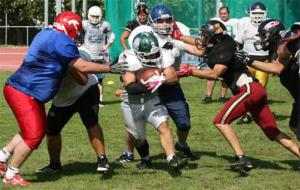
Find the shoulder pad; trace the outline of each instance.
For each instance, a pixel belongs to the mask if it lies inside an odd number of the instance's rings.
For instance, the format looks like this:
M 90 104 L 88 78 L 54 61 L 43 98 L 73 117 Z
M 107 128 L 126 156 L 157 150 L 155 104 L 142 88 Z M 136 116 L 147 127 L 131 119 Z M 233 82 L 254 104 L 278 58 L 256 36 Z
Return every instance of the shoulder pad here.
M 136 71 L 142 68 L 142 65 L 133 51 L 134 50 L 125 50 L 120 54 L 119 58 L 119 62 L 124 62 L 128 63 L 128 67 L 130 67 L 126 70 L 129 71 Z

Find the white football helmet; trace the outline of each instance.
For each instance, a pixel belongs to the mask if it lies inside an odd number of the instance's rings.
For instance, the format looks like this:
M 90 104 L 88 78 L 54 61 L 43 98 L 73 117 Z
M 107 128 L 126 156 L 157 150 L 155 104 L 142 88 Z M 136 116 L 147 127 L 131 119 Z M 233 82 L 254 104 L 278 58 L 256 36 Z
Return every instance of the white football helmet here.
M 88 13 L 88 17 L 89 21 L 93 24 L 97 24 L 101 21 L 102 15 L 102 9 L 101 11 L 100 7 L 96 6 L 93 6 L 89 8 Z
M 249 16 L 251 20 L 252 23 L 257 24 L 258 24 L 265 20 L 267 16 L 267 11 L 266 7 L 263 3 L 259 2 L 257 2 L 252 4 L 251 4 L 248 11 L 249 11 Z

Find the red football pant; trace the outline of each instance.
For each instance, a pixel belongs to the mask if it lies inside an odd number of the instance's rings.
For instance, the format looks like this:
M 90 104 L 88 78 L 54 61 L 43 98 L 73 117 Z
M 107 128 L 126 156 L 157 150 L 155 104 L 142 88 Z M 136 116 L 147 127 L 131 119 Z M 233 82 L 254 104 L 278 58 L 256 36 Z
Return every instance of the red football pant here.
M 266 91 L 258 82 L 254 82 L 245 85 L 240 88 L 240 92 L 234 96 L 229 100 L 226 103 L 214 120 L 214 124 L 229 124 L 236 119 L 243 115 L 247 112 L 251 113 L 253 117 L 255 122 L 259 125 L 267 137 L 271 140 L 273 140 L 281 133 L 277 126 L 275 119 L 267 103 L 267 96 Z
M 47 122 L 46 121 L 46 114 L 44 104 L 38 101 L 32 97 L 18 90 L 7 84 L 6 83 L 3 90 L 5 98 L 16 118 L 19 125 L 20 130 L 20 134 L 26 144 L 31 149 L 36 149 L 39 145 L 45 135 Z

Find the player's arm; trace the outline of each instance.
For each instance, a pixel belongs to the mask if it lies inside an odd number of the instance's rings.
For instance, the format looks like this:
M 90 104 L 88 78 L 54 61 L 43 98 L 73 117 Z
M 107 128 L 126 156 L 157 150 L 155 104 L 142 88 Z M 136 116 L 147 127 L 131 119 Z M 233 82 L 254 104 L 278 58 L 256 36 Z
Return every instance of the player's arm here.
M 199 70 L 194 67 L 189 67 L 192 68 L 192 73 L 191 71 L 192 76 L 197 77 L 203 79 L 216 80 L 227 70 L 227 66 L 223 64 L 216 64 L 213 69 L 209 70 Z
M 73 77 L 73 80 L 74 78 L 76 82 L 81 85 L 85 85 L 88 81 L 88 77 L 87 74 L 82 73 L 72 67 L 69 68 L 71 69 L 68 69 L 69 74 Z
M 170 66 L 168 67 L 163 70 L 163 74 L 165 79 L 164 83 L 168 85 L 172 85 L 177 83 L 178 81 L 178 77 L 177 77 L 175 68 L 172 66 Z
M 129 37 L 130 33 L 130 32 L 126 30 L 126 31 L 123 32 L 120 38 L 120 39 L 123 49 L 128 49 L 127 45 L 126 44 L 126 39 Z
M 85 74 L 94 73 L 107 73 L 111 70 L 109 65 L 107 64 L 99 64 L 92 62 L 85 61 L 85 60 L 81 58 L 77 58 L 73 60 L 72 60 L 70 64 L 69 65 L 70 69 L 73 69 L 77 71 Z
M 122 79 L 123 83 L 125 86 L 126 91 L 130 94 L 134 95 L 148 92 L 148 91 L 145 85 L 142 84 L 137 82 L 135 74 L 132 72 L 126 72 L 124 73 L 126 74 L 122 75 Z

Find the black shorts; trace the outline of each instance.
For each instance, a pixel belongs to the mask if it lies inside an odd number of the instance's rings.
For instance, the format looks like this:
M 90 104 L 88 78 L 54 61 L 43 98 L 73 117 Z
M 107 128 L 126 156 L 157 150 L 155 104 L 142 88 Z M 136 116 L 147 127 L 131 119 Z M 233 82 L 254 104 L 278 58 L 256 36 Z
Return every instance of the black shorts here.
M 98 123 L 99 103 L 99 90 L 97 84 L 92 86 L 73 104 L 69 106 L 61 107 L 57 107 L 52 104 L 51 107 L 48 112 L 47 121 L 47 135 L 51 136 L 55 136 L 59 135 L 61 131 L 73 115 L 74 113 L 78 112 L 82 121 L 84 125 L 87 129 L 92 127 L 96 124 Z

